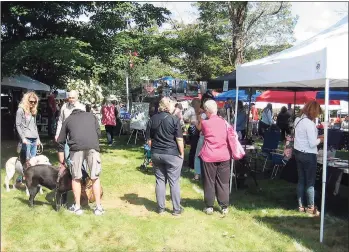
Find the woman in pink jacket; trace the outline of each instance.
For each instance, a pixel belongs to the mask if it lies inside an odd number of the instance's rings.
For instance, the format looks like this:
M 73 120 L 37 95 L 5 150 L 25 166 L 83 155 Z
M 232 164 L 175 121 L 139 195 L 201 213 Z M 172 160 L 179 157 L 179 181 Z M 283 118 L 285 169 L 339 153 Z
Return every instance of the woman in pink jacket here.
M 107 134 L 107 141 L 109 146 L 112 146 L 113 143 L 114 129 L 116 125 L 116 119 L 115 110 L 115 106 L 109 101 L 105 99 L 103 104 L 104 104 L 101 109 L 102 120 L 102 124 L 105 125 L 105 129 Z
M 208 119 L 201 122 L 201 129 L 204 136 L 204 143 L 199 155 L 203 162 L 202 173 L 203 171 L 204 199 L 206 207 L 203 211 L 207 214 L 213 214 L 213 207 L 216 196 L 218 202 L 222 209 L 222 214 L 224 215 L 228 214 L 229 198 L 230 161 L 230 155 L 227 143 L 227 132 L 225 120 L 217 115 L 217 103 L 213 100 L 209 100 L 204 103 L 204 110 Z

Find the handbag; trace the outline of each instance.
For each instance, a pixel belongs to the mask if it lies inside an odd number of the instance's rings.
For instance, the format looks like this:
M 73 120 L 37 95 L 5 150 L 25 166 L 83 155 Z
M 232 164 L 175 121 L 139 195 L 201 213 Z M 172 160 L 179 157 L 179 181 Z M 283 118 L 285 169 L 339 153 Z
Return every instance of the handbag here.
M 226 126 L 227 136 L 227 143 L 230 154 L 230 155 L 234 160 L 238 160 L 242 159 L 245 155 L 245 151 L 242 146 L 238 139 L 238 135 L 236 131 L 234 129 L 227 121 L 222 118 L 224 121 Z
M 300 119 L 298 123 L 295 126 L 292 131 L 292 134 L 286 136 L 286 140 L 284 150 L 284 154 L 285 160 L 289 160 L 292 156 L 294 147 L 295 129 L 301 120 L 303 120 L 305 117 L 301 119 Z

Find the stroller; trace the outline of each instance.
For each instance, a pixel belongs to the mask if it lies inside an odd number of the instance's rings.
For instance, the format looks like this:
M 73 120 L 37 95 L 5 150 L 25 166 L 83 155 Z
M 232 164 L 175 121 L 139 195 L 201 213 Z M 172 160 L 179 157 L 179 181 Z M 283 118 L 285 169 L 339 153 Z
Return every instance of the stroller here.
M 140 167 L 141 170 L 145 171 L 147 170 L 147 166 L 150 164 L 152 164 L 151 157 L 151 149 L 149 145 L 148 144 L 144 144 L 144 159 L 143 163 Z

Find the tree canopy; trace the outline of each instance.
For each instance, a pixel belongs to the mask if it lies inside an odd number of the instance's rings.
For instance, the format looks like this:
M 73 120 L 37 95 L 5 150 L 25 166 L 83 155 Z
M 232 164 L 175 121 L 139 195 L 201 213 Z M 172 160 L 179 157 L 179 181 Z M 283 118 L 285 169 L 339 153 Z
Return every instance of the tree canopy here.
M 53 1 L 37 2 L 26 2 L 1 2 L 1 13 L 2 29 L 1 33 L 2 65 L 2 77 L 21 73 L 43 82 L 53 87 L 65 88 L 70 80 L 84 80 L 88 84 L 92 80 L 103 87 L 105 93 L 123 93 L 126 73 L 129 77 L 131 85 L 137 86 L 146 77 L 153 79 L 168 75 L 186 79 L 207 80 L 231 72 L 239 64 L 266 56 L 289 47 L 293 41 L 293 30 L 298 17 L 292 17 L 289 3 L 281 2 L 201 2 L 195 3 L 199 11 L 199 19 L 194 24 L 185 24 L 174 21 L 170 30 L 161 31 L 161 25 L 169 19 L 170 11 L 147 3 L 125 2 L 76 2 L 72 1 L 58 2 Z

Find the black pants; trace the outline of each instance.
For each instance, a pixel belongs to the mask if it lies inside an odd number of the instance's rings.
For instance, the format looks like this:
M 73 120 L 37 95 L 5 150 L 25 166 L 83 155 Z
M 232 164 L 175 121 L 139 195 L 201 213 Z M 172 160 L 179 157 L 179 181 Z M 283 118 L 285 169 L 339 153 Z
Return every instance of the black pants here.
M 53 126 L 54 114 L 51 108 L 48 108 L 48 135 L 49 137 L 53 137 L 54 133 L 53 132 Z
M 189 164 L 188 164 L 190 168 L 194 169 L 194 163 L 196 150 L 199 138 L 199 134 L 195 134 L 191 136 L 190 137 L 190 144 L 191 148 L 190 146 L 189 157 Z
M 290 129 L 288 125 L 280 124 L 277 126 L 280 128 L 281 132 L 281 139 L 279 140 L 284 141 L 286 138 L 286 134 L 290 134 L 291 133 Z
M 108 144 L 112 144 L 113 142 L 114 130 L 115 126 L 109 125 L 105 125 L 105 129 L 106 131 Z
M 259 136 L 265 137 L 264 136 L 264 132 L 271 126 L 267 124 L 266 124 L 260 120 L 259 123 L 258 128 L 258 132 Z
M 207 207 L 213 207 L 215 198 L 216 197 L 219 204 L 222 208 L 227 208 L 229 205 L 229 191 L 230 169 L 230 160 L 227 161 L 214 163 L 210 162 L 203 162 L 203 166 L 202 168 L 203 174 L 204 196 L 204 200 Z

